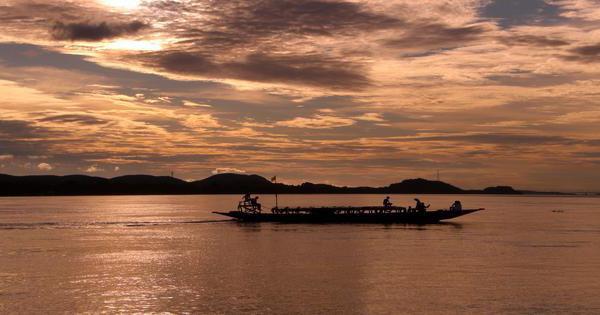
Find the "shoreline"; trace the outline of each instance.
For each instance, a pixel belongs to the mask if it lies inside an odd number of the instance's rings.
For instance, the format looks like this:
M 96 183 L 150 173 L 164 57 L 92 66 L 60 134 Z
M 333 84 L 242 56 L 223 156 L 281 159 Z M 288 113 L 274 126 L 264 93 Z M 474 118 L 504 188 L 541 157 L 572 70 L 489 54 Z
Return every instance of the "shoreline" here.
M 372 195 L 376 196 L 387 195 L 404 195 L 411 196 L 422 195 L 441 196 L 445 195 L 450 196 L 487 196 L 520 197 L 588 197 L 595 198 L 600 197 L 600 193 L 590 193 L 586 194 L 582 193 L 566 193 L 554 194 L 550 193 L 546 194 L 541 193 L 531 194 L 492 194 L 470 193 L 278 193 L 279 196 L 310 195 Z M 25 194 L 19 195 L 0 195 L 0 198 L 14 198 L 37 197 L 114 197 L 137 196 L 220 196 L 232 196 L 243 195 L 243 193 L 180 193 L 157 193 L 155 194 L 45 194 L 33 194 L 29 195 Z M 264 196 L 273 196 L 277 194 L 273 193 L 262 193 L 258 192 L 252 194 Z

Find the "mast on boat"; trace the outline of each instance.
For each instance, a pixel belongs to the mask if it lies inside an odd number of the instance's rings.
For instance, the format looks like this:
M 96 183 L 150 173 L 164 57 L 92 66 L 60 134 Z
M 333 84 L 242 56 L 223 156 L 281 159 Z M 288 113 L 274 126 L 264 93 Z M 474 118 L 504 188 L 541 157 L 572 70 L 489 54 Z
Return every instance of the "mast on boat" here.
M 274 207 L 278 208 L 278 199 L 277 186 L 275 186 L 275 196 L 276 206 Z M 278 177 L 274 176 L 271 179 L 271 183 L 272 181 L 275 185 L 277 182 L 277 178 Z

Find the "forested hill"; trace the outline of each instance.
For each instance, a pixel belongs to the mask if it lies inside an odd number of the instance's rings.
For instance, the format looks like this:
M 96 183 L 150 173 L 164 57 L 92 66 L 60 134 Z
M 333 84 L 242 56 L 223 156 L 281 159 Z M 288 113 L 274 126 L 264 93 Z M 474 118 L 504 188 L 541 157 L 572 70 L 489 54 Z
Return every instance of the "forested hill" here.
M 200 180 L 190 182 L 167 176 L 133 175 L 122 176 L 109 179 L 82 175 L 54 176 L 49 175 L 37 176 L 14 176 L 0 174 L 0 196 L 33 196 L 56 195 L 143 195 L 166 194 L 242 194 L 247 192 L 255 194 L 279 193 L 284 194 L 467 194 L 519 194 L 523 193 L 508 186 L 491 187 L 480 190 L 465 190 L 447 183 L 422 179 L 409 179 L 383 187 L 341 187 L 323 184 L 304 183 L 300 185 L 290 185 L 279 183 L 273 183 L 265 178 L 258 175 L 230 174 L 219 174 Z

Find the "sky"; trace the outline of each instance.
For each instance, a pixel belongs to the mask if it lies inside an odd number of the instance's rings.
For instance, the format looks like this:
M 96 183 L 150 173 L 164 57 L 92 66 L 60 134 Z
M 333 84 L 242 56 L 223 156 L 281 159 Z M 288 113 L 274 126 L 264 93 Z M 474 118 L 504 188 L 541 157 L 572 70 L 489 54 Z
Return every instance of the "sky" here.
M 226 172 L 277 176 L 279 181 L 294 184 L 306 181 L 353 186 L 359 185 L 382 186 L 408 178 L 437 178 L 468 189 L 507 184 L 522 189 L 574 191 L 600 191 L 600 0 L 242 0 L 221 1 L 201 0 L 0 0 L 0 172 L 15 175 L 42 174 L 84 174 L 107 177 L 134 174 L 170 175 L 189 180 Z

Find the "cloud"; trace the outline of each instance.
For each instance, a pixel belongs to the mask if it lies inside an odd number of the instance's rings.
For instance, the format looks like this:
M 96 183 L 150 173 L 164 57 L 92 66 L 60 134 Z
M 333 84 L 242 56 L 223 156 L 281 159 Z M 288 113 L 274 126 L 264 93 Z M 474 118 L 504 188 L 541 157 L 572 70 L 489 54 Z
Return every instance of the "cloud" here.
M 388 39 L 383 42 L 386 46 L 398 49 L 411 50 L 423 50 L 449 48 L 459 47 L 465 44 L 463 43 L 474 41 L 478 39 L 489 30 L 489 26 L 482 24 L 476 24 L 457 27 L 436 23 L 417 23 L 409 27 L 399 38 Z
M 361 115 L 353 117 L 354 119 L 363 121 L 376 122 L 384 122 L 385 120 L 380 113 L 365 113 Z
M 554 0 L 553 3 L 560 6 L 561 10 L 561 16 L 571 19 L 579 19 L 585 21 L 597 22 L 600 18 L 600 8 L 598 4 L 597 0 Z
M 332 35 L 341 31 L 350 30 L 354 32 L 358 30 L 366 31 L 397 26 L 402 23 L 397 18 L 380 13 L 369 11 L 366 6 L 356 2 L 336 1 L 302 0 L 271 0 L 269 1 L 255 1 L 254 10 L 249 11 L 250 15 L 245 14 L 247 10 L 242 11 L 242 15 L 234 14 L 232 19 L 228 20 L 226 24 L 238 29 L 248 23 L 253 26 L 251 30 L 276 31 L 284 30 L 306 34 Z
M 35 138 L 42 132 L 47 131 L 42 128 L 39 128 L 33 125 L 31 122 L 23 120 L 9 119 L 3 117 L 0 120 L 0 136 L 5 139 L 16 138 L 18 139 Z
M 551 47 L 557 47 L 562 46 L 569 45 L 569 42 L 565 40 L 541 35 L 526 35 L 528 34 L 521 35 L 511 34 L 505 37 L 501 37 L 500 40 L 504 43 L 508 45 L 521 45 L 528 46 Z
M 585 62 L 595 62 L 600 61 L 600 43 L 596 43 L 598 44 L 585 45 L 574 48 L 570 50 L 571 55 L 565 57 L 567 60 Z
M 551 122 L 562 124 L 573 124 L 596 123 L 600 123 L 600 110 L 591 110 L 593 111 L 572 112 L 562 115 L 557 118 Z
M 56 22 L 51 29 L 51 34 L 54 39 L 58 40 L 81 41 L 101 41 L 106 39 L 110 39 L 122 36 L 135 34 L 144 29 L 150 26 L 140 21 L 134 21 L 129 23 L 109 23 L 105 22 L 97 23 L 82 22 L 78 23 L 70 23 Z
M 308 118 L 302 117 L 297 117 L 290 120 L 284 121 L 280 121 L 274 124 L 277 126 L 284 127 L 298 128 L 319 129 L 327 129 L 343 127 L 350 126 L 356 123 L 355 119 L 337 117 L 333 116 L 317 114 L 312 117 Z
M 539 87 L 554 86 L 567 83 L 572 82 L 573 78 L 570 76 L 553 75 L 549 74 L 522 73 L 517 73 L 512 74 L 500 75 L 495 75 L 487 76 L 484 78 L 493 81 L 493 84 L 520 87 Z
M 51 138 L 55 137 L 56 133 L 48 129 L 36 126 L 30 121 L 18 119 L 7 119 L 1 115 L 2 111 L 0 109 L 0 149 L 3 155 L 28 156 L 29 155 L 42 155 L 46 154 L 50 143 L 52 142 Z
M 309 85 L 326 86 L 333 88 L 352 88 L 359 89 L 364 88 L 369 85 L 369 81 L 366 76 L 362 73 L 360 66 L 352 63 L 339 61 L 335 59 L 321 55 L 280 55 L 280 56 L 261 54 L 255 54 L 248 56 L 243 62 L 234 62 L 227 64 L 225 68 L 231 71 L 232 75 L 239 78 L 253 81 L 266 82 L 273 82 L 282 81 Z
M 54 167 L 47 163 L 39 163 L 37 166 L 38 169 L 44 171 L 49 171 L 53 170 Z
M 143 1 L 137 10 L 119 10 L 87 0 L 8 0 L 0 8 L 0 81 L 0 93 L 4 96 L 0 112 L 0 153 L 16 157 L 5 163 L 8 172 L 23 172 L 22 163 L 31 162 L 29 172 L 45 160 L 64 172 L 83 171 L 95 165 L 112 172 L 116 165 L 130 172 L 159 174 L 175 165 L 194 178 L 222 165 L 311 180 L 325 178 L 345 184 L 388 184 L 399 177 L 418 176 L 440 166 L 456 172 L 457 184 L 473 179 L 494 184 L 498 176 L 515 173 L 516 185 L 533 182 L 528 168 L 544 168 L 575 172 L 589 162 L 571 154 L 575 151 L 595 152 L 598 114 L 597 50 L 600 34 L 593 25 L 597 1 L 569 0 L 533 1 L 504 0 L 305 0 Z M 153 51 L 132 51 L 132 44 L 157 43 Z M 51 34 L 64 39 L 60 42 L 48 41 Z M 28 155 L 46 156 L 37 160 L 26 160 Z
M 213 106 L 206 104 L 202 104 L 191 101 L 185 100 L 183 100 L 182 103 L 183 106 L 190 107 L 201 107 L 210 108 Z
M 514 145 L 559 144 L 573 144 L 577 142 L 576 140 L 560 136 L 528 134 L 504 133 L 478 133 L 476 134 L 454 135 L 430 136 L 418 137 L 414 138 L 414 141 L 449 141 L 481 143 L 504 145 Z
M 235 168 L 223 167 L 221 168 L 217 168 L 211 171 L 211 173 L 217 175 L 215 174 L 230 173 L 238 173 L 242 174 L 247 172 L 246 171 Z
M 42 118 L 37 121 L 44 122 L 49 122 L 70 123 L 74 123 L 84 125 L 99 125 L 106 124 L 107 121 L 90 115 L 68 114 L 62 114 L 60 115 L 50 116 Z
M 90 166 L 84 170 L 87 173 L 95 173 L 104 171 L 105 170 L 101 168 L 96 165 L 92 165 Z
M 325 87 L 336 89 L 363 89 L 370 85 L 370 81 L 365 74 L 361 65 L 356 63 L 341 61 L 335 58 L 317 54 L 305 54 L 301 55 L 289 54 L 277 54 L 253 53 L 240 60 L 218 62 L 200 52 L 168 52 L 148 55 L 144 58 L 149 66 L 155 65 L 164 70 L 180 74 L 201 76 L 203 77 L 237 79 L 258 82 L 283 83 Z
M 174 4 L 167 9 L 177 12 L 185 8 L 193 12 L 201 11 L 206 17 L 203 22 L 203 28 L 189 28 L 183 32 L 189 38 L 195 36 L 199 42 L 209 45 L 232 45 L 249 44 L 259 39 L 283 36 L 288 34 L 324 36 L 333 36 L 346 35 L 395 27 L 402 25 L 402 21 L 393 16 L 371 10 L 368 6 L 357 2 L 341 1 L 301 0 L 249 0 L 243 1 L 212 2 L 210 6 L 201 6 L 197 8 L 183 4 Z
M 152 62 L 156 61 L 157 65 L 166 70 L 177 73 L 188 74 L 208 74 L 216 71 L 217 67 L 210 58 L 199 53 L 195 53 L 197 54 L 181 51 L 176 51 L 174 52 L 170 52 L 148 55 L 152 58 L 155 58 L 155 60 L 150 59 L 149 61 Z M 152 66 L 152 63 L 148 64 Z
M 195 129 L 214 128 L 218 128 L 222 126 L 219 121 L 210 114 L 191 114 L 186 116 L 182 123 L 185 126 L 189 128 Z

